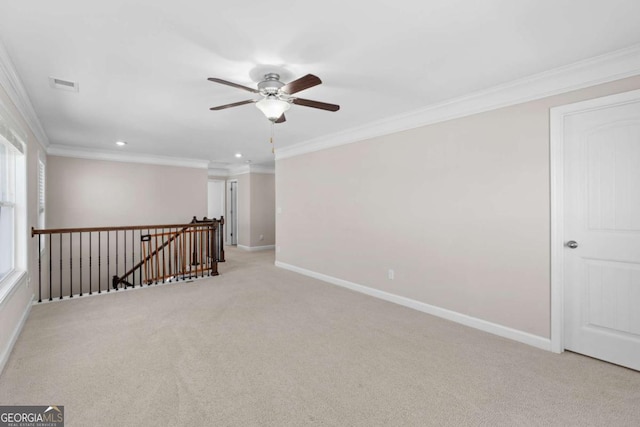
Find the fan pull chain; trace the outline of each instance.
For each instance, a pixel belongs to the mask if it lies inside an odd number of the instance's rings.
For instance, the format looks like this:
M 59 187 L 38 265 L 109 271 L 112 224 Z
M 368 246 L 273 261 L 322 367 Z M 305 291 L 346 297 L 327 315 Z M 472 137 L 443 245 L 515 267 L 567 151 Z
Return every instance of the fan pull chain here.
M 270 142 L 272 145 L 272 154 L 276 153 L 275 152 L 275 148 L 273 144 L 274 132 L 274 124 L 275 124 L 272 120 L 271 125 L 271 131 Z

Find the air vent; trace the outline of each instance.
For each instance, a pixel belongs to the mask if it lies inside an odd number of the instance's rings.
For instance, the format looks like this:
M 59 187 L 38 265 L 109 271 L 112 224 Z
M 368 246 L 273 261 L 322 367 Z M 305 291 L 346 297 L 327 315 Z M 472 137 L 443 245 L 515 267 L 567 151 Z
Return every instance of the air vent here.
M 58 78 L 53 77 L 49 77 L 50 86 L 54 89 L 77 92 L 79 91 L 78 83 L 76 82 L 66 80 Z

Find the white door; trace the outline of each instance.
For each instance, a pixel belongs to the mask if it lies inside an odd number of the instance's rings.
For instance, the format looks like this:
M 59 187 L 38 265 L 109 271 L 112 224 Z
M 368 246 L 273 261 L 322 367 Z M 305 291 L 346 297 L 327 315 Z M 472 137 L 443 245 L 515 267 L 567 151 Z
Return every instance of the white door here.
M 635 92 L 592 100 L 576 105 L 577 110 L 564 116 L 564 344 L 565 349 L 635 369 L 640 371 L 640 90 Z

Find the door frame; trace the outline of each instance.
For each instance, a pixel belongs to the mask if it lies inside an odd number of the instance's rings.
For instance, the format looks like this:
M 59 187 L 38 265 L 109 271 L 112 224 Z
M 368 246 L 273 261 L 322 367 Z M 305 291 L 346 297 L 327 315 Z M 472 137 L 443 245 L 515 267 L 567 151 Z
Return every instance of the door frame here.
M 230 222 L 231 218 L 231 209 L 233 208 L 235 213 L 235 217 L 233 223 L 235 230 L 232 230 L 232 227 L 227 226 L 226 229 L 225 237 L 228 245 L 233 245 L 231 237 L 231 233 L 235 231 L 235 246 L 238 242 L 238 232 L 239 228 L 237 223 L 238 221 L 238 208 L 237 210 L 238 202 L 238 179 L 229 179 L 227 181 L 226 198 L 229 200 L 225 207 L 226 211 L 226 217 Z M 235 206 L 232 206 L 232 202 L 231 191 L 232 183 L 235 183 L 236 192 L 235 199 Z
M 564 244 L 565 240 L 564 231 L 564 130 L 565 118 L 574 114 L 597 110 L 638 101 L 640 97 L 640 89 L 621 93 L 588 100 L 551 108 L 550 113 L 550 213 L 551 217 L 550 242 L 551 318 L 551 351 L 561 354 L 564 350 Z

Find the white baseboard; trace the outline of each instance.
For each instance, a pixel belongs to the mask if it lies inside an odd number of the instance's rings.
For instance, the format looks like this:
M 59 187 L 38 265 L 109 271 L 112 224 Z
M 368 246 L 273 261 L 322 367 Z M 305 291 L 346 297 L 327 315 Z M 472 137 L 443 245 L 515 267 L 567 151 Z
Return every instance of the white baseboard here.
M 9 358 L 13 348 L 23 328 L 30 313 L 32 306 L 31 300 L 29 301 L 24 310 L 22 317 L 20 321 L 14 330 L 10 340 L 6 348 L 2 350 L 2 354 L 0 358 L 0 375 L 1 375 L 7 362 Z
M 246 251 L 256 251 L 271 250 L 275 249 L 275 245 L 255 246 L 252 247 L 248 246 L 241 245 L 237 245 L 237 247 Z
M 298 273 L 358 292 L 394 303 L 480 330 L 502 337 L 526 344 L 544 350 L 551 351 L 551 339 L 542 337 L 487 321 L 408 298 L 365 286 L 299 267 L 278 261 L 274 263 L 278 267 Z

